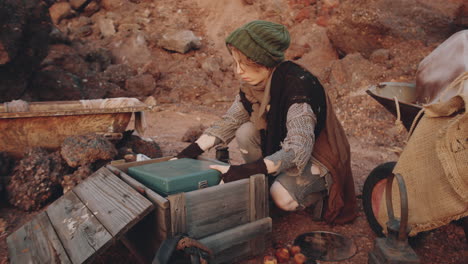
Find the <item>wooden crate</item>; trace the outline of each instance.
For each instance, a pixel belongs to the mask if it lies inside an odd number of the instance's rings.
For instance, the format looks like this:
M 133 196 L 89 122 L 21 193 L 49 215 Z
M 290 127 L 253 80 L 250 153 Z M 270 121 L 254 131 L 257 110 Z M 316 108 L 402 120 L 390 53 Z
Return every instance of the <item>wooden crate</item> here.
M 127 174 L 130 167 L 152 163 L 167 161 L 169 157 L 146 161 L 107 165 L 111 171 L 150 200 L 157 207 L 153 212 L 126 234 L 126 240 L 127 246 L 140 255 L 146 261 L 152 260 L 161 242 L 169 237 L 179 234 L 184 233 L 200 241 L 214 251 L 215 255 L 213 263 L 231 263 L 238 260 L 263 253 L 266 241 L 264 236 L 271 231 L 271 219 L 268 215 L 268 186 L 264 175 L 255 175 L 250 178 L 194 191 L 170 195 L 165 198 L 156 193 L 137 181 Z

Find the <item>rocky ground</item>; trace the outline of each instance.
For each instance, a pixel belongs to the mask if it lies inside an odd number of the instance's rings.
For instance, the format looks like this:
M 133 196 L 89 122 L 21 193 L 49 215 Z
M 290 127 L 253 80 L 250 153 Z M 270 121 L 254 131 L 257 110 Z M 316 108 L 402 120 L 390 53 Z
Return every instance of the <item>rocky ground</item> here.
M 370 85 L 385 81 L 413 82 L 419 62 L 444 40 L 456 31 L 467 27 L 466 14 L 467 7 L 462 0 L 445 1 L 393 0 L 350 1 L 342 0 L 195 0 L 158 1 L 142 0 L 109 0 L 93 1 L 83 8 L 84 0 L 56 1 L 44 1 L 50 12 L 50 18 L 46 19 L 40 9 L 29 17 L 50 22 L 51 44 L 46 55 L 43 46 L 26 47 L 31 51 L 20 57 L 13 40 L 24 41 L 19 37 L 11 38 L 0 31 L 0 77 L 8 81 L 0 85 L 0 102 L 14 99 L 33 100 L 64 100 L 128 96 L 143 98 L 153 94 L 159 105 L 148 116 L 148 127 L 144 135 L 153 139 L 160 145 L 164 156 L 174 155 L 188 144 L 181 140 L 189 126 L 208 126 L 228 108 L 239 84 L 232 71 L 232 61 L 224 45 L 224 37 L 235 28 L 253 19 L 265 19 L 285 24 L 291 30 L 292 42 L 287 57 L 307 67 L 321 80 L 330 95 L 351 143 L 353 171 L 357 193 L 361 193 L 366 176 L 376 166 L 384 162 L 398 160 L 398 152 L 405 144 L 406 133 L 394 126 L 395 118 L 365 92 Z M 358 218 L 352 224 L 341 226 L 330 226 L 312 221 L 308 211 L 273 216 L 272 245 L 264 254 L 271 254 L 275 244 L 289 243 L 299 234 L 315 230 L 323 230 L 337 232 L 352 238 L 358 247 L 357 255 L 342 263 L 365 263 L 375 237 L 367 224 L 361 206 Z M 411 243 L 423 263 L 465 263 L 468 258 L 468 245 L 461 226 L 450 224 L 419 236 Z M 38 212 L 26 213 L 13 207 L 2 200 L 0 214 L 0 263 L 8 263 L 5 240 L 8 235 L 34 216 Z M 117 244 L 94 262 L 99 263 L 132 263 L 132 256 L 121 244 Z M 26 69 L 14 72 L 29 56 L 34 57 L 34 63 Z M 242 162 L 234 145 L 230 145 L 233 164 Z M 24 11 L 18 19 L 27 20 L 31 7 L 21 7 Z M 21 3 L 19 1 L 7 0 L 0 7 Z M 260 263 L 263 256 L 241 262 Z M 29 25 L 16 21 L 10 25 Z

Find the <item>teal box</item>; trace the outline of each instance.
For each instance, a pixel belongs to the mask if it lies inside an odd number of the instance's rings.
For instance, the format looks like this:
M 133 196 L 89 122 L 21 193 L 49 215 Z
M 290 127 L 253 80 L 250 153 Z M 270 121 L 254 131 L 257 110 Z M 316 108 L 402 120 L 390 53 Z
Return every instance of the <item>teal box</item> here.
M 164 196 L 178 193 L 191 191 L 211 186 L 217 185 L 220 181 L 221 172 L 209 168 L 209 165 L 215 164 L 213 162 L 184 158 L 180 159 L 131 167 L 128 170 L 128 174 L 152 190 Z

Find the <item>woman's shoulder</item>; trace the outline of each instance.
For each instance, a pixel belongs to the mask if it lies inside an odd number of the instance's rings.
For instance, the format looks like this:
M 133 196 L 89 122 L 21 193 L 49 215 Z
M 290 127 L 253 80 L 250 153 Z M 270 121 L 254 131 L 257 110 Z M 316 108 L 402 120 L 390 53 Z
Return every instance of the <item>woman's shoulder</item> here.
M 300 79 L 304 81 L 312 79 L 316 80 L 317 78 L 309 71 L 304 67 L 299 64 L 296 63 L 288 60 L 283 62 L 276 67 L 275 73 L 281 76 L 287 76 L 290 78 L 296 78 Z

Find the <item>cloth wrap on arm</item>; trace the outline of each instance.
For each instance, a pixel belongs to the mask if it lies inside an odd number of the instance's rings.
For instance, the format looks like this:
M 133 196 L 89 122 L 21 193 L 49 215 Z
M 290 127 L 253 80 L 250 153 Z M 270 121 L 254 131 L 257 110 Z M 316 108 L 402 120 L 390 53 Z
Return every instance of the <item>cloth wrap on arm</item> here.
M 221 176 L 224 182 L 230 182 L 250 177 L 252 175 L 259 174 L 263 174 L 267 175 L 268 171 L 267 170 L 266 165 L 262 159 L 257 160 L 257 161 L 245 164 L 239 165 L 232 165 L 230 166 L 228 171 Z

